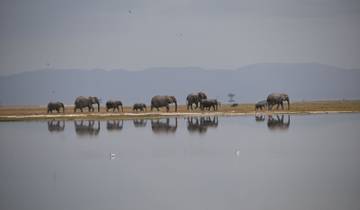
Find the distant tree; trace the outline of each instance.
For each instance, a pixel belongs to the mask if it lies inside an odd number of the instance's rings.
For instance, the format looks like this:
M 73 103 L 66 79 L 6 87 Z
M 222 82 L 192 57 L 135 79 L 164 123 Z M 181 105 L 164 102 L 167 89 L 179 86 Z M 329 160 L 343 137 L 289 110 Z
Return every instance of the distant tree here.
M 231 103 L 235 102 L 233 98 L 234 98 L 235 94 L 231 93 L 228 94 L 229 99 L 228 102 Z

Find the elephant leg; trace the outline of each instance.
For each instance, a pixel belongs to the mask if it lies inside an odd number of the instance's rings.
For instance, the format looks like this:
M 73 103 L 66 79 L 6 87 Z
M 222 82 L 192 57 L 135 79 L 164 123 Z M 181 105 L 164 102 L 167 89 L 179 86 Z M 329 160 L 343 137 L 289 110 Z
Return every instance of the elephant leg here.
M 283 102 L 281 102 L 281 107 L 283 111 L 284 109 Z
M 170 109 L 168 104 L 166 107 L 167 112 L 169 112 L 169 108 Z

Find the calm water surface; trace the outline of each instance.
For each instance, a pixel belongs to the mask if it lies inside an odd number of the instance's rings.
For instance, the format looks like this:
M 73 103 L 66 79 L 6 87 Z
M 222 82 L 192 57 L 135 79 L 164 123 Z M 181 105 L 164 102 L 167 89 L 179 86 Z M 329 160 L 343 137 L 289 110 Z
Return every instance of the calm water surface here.
M 303 210 L 360 209 L 360 114 L 335 114 L 329 115 L 236 117 L 174 118 L 155 120 L 119 121 L 74 121 L 0 122 L 0 209 L 144 209 L 248 209 L 299 209 Z

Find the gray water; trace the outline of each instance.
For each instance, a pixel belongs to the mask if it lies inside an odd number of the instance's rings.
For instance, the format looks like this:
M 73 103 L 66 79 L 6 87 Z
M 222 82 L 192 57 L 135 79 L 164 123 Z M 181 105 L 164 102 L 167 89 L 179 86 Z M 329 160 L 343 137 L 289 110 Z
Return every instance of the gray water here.
M 248 209 L 299 209 L 303 210 L 360 209 L 360 114 L 335 114 L 331 115 L 278 116 L 199 118 L 173 118 L 157 120 L 119 121 L 78 121 L 0 122 L 0 209 L 134 209 Z

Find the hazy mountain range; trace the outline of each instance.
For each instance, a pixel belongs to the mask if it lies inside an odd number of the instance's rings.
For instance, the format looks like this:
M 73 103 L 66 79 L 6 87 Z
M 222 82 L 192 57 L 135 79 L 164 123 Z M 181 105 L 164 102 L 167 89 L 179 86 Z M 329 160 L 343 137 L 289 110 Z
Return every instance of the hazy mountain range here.
M 234 70 L 208 70 L 196 67 L 174 68 L 155 68 L 138 71 L 116 70 L 107 71 L 103 70 L 57 70 L 51 69 L 35 71 L 0 77 L 0 105 L 36 105 L 45 104 L 53 100 L 59 100 L 72 105 L 75 98 L 80 95 L 91 95 L 98 96 L 102 99 L 102 103 L 109 99 L 121 99 L 125 105 L 129 105 L 135 102 L 144 102 L 148 104 L 152 96 L 158 94 L 176 95 L 180 104 L 185 104 L 186 94 L 201 90 L 206 92 L 210 98 L 217 98 L 224 102 L 228 101 L 227 93 L 235 93 L 234 100 L 240 103 L 257 101 L 263 99 L 271 92 L 285 92 L 289 94 L 291 100 L 313 100 L 336 99 L 360 99 L 360 69 L 345 69 L 314 63 L 286 64 L 267 63 L 269 64 L 256 64 L 247 66 Z

